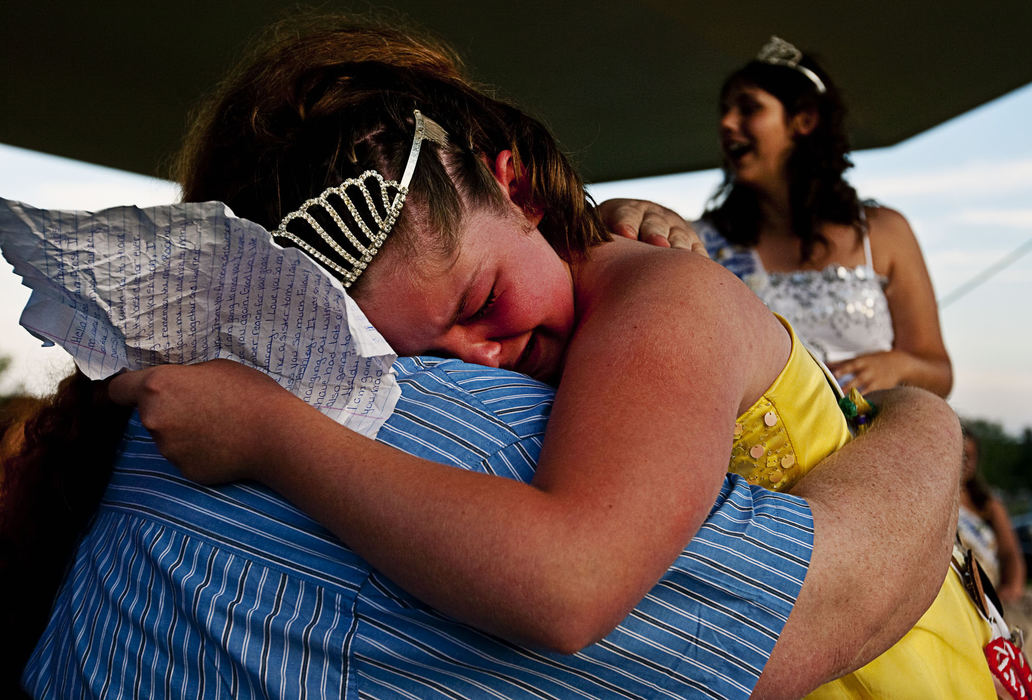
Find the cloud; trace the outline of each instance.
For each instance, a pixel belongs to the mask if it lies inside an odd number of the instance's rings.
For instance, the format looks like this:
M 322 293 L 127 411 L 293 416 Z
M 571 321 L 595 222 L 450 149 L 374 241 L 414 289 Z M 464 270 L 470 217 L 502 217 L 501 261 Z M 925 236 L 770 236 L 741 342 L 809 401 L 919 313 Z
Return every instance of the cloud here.
M 1021 209 L 1011 208 L 978 208 L 961 210 L 955 216 L 960 223 L 978 226 L 987 226 L 1032 229 L 1032 208 Z
M 1032 387 L 1032 374 L 1027 373 L 1021 374 L 1002 372 L 973 367 L 955 367 L 956 384 L 950 399 L 950 404 L 958 414 L 966 418 L 986 418 L 1002 423 L 1007 431 L 1013 434 L 1019 434 L 1026 427 L 1032 427 L 1032 415 L 1029 411 L 1025 392 L 1015 391 L 1015 387 Z
M 122 171 L 0 144 L 0 192 L 4 198 L 21 201 L 40 208 L 94 210 L 129 204 L 144 206 L 166 204 L 179 200 L 179 187 L 175 183 L 134 173 Z
M 888 201 L 895 197 L 922 195 L 939 195 L 954 196 L 961 194 L 968 196 L 978 194 L 1003 194 L 1032 191 L 1032 157 L 1008 161 L 978 161 L 961 164 L 949 169 L 934 171 L 919 171 L 902 174 L 856 177 L 864 191 L 877 192 L 879 197 Z
M 147 178 L 121 178 L 110 180 L 77 181 L 57 178 L 38 183 L 32 188 L 27 188 L 14 198 L 36 207 L 94 211 L 129 204 L 143 207 L 168 204 L 177 201 L 179 197 L 179 187 L 169 182 Z
M 996 244 L 991 248 L 986 248 L 982 250 L 968 250 L 955 248 L 934 250 L 925 255 L 930 265 L 933 259 L 936 265 L 963 268 L 982 269 L 1000 262 L 1018 247 L 1013 247 Z

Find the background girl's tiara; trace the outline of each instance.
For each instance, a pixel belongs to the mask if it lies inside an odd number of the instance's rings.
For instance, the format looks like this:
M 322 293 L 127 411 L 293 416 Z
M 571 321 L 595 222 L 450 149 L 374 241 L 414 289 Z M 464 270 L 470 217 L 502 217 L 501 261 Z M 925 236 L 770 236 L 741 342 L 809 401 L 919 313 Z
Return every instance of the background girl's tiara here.
M 820 94 L 825 94 L 826 86 L 820 77 L 812 70 L 799 64 L 803 57 L 802 52 L 792 44 L 775 35 L 761 48 L 755 59 L 760 62 L 787 67 L 796 70 L 805 76 L 813 83 Z
M 288 241 L 303 250 L 338 277 L 346 290 L 356 281 L 383 245 L 401 213 L 424 138 L 443 146 L 447 144 L 447 133 L 436 123 L 414 110 L 415 127 L 412 144 L 404 171 L 400 182 L 386 179 L 376 170 L 367 170 L 356 178 L 349 178 L 337 186 L 326 189 L 318 197 L 307 200 L 296 210 L 286 215 L 272 235 L 276 239 Z

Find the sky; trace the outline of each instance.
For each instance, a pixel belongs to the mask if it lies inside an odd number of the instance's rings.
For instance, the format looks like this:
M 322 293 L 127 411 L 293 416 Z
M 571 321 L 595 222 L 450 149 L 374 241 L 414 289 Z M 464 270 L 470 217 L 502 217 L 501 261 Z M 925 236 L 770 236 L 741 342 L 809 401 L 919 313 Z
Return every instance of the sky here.
M 1032 424 L 1032 279 L 1032 139 L 1026 126 L 1032 111 L 1031 84 L 895 146 L 855 153 L 849 179 L 861 194 L 901 211 L 909 220 L 922 247 L 938 298 L 945 341 L 953 361 L 955 382 L 949 402 L 963 418 L 981 418 L 998 422 L 1014 435 Z M 47 208 L 95 210 L 124 204 L 155 205 L 176 201 L 179 189 L 170 182 L 0 145 L 0 196 Z M 12 366 L 0 380 L 0 392 L 19 386 L 36 394 L 48 392 L 71 366 L 67 356 L 59 348 L 41 348 L 39 342 L 18 326 L 18 318 L 29 293 L 5 261 L 0 261 L 0 355 L 11 358 Z M 690 219 L 697 217 L 720 180 L 720 173 L 710 171 L 593 185 L 591 189 L 597 200 L 618 196 L 656 200 Z

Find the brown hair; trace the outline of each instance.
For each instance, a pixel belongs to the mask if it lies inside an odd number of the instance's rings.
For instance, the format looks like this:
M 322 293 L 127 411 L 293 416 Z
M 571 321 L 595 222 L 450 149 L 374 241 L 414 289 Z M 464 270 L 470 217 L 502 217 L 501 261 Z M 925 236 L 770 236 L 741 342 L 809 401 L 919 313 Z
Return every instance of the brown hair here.
M 503 204 L 498 187 L 484 161 L 504 150 L 512 151 L 517 169 L 515 203 L 543 216 L 539 229 L 556 251 L 567 259 L 608 238 L 582 180 L 543 124 L 511 105 L 487 95 L 464 76 L 457 56 L 443 44 L 415 33 L 346 18 L 320 18 L 298 30 L 295 23 L 274 27 L 271 41 L 233 71 L 201 109 L 175 167 L 185 201 L 219 200 L 228 204 L 236 214 L 274 229 L 285 214 L 327 189 L 371 169 L 398 180 L 413 137 L 413 110 L 418 109 L 449 133 L 446 149 L 425 141 L 402 214 L 387 244 L 410 235 L 416 223 L 437 235 L 443 253 L 451 249 L 464 204 L 500 208 Z
M 965 441 L 973 444 L 976 451 L 976 461 L 970 477 L 963 482 L 962 486 L 967 492 L 977 513 L 984 519 L 989 519 L 989 507 L 993 498 L 992 492 L 979 467 L 979 460 L 981 456 L 981 440 L 977 433 L 967 424 L 962 424 L 962 434 Z
M 0 626 L 7 640 L 7 653 L 0 655 L 0 695 L 17 691 L 20 672 L 45 626 L 53 599 L 79 535 L 84 531 L 105 488 L 130 410 L 109 402 L 105 382 L 93 382 L 77 371 L 63 380 L 54 396 L 48 399 L 31 399 L 20 402 L 18 420 L 12 420 L 0 442 L 0 559 Z
M 855 229 L 858 244 L 862 241 L 865 228 L 863 206 L 854 189 L 844 178 L 845 171 L 853 166 L 848 154 L 851 149 L 846 130 L 846 107 L 839 89 L 813 56 L 804 54 L 800 64 L 819 76 L 826 88 L 824 92 L 818 91 L 810 79 L 794 68 L 753 60 L 729 76 L 722 86 L 720 98 L 721 114 L 725 111 L 729 96 L 746 87 L 755 87 L 769 93 L 782 103 L 787 119 L 804 111 L 811 111 L 819 117 L 812 133 L 797 138 L 788 162 L 788 174 L 792 231 L 801 241 L 802 260 L 811 260 L 817 246 L 826 246 L 827 242 L 820 230 L 824 222 L 850 225 Z M 729 242 L 754 247 L 758 241 L 762 216 L 755 191 L 738 183 L 731 168 L 725 163 L 723 183 L 709 200 L 705 216 Z

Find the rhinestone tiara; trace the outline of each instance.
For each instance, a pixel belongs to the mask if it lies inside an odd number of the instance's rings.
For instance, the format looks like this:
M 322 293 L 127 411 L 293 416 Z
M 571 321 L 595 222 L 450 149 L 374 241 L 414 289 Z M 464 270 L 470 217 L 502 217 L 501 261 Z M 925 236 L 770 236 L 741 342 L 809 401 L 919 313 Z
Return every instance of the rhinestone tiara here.
M 286 215 L 273 233 L 273 238 L 288 241 L 303 250 L 339 278 L 346 290 L 358 279 L 386 240 L 402 211 L 423 141 L 428 140 L 443 146 L 447 144 L 447 134 L 440 125 L 414 109 L 415 130 L 407 162 L 400 182 L 384 178 L 378 171 L 371 169 L 324 191 L 317 197 L 307 200 L 296 210 Z
M 814 84 L 819 94 L 825 94 L 826 86 L 820 77 L 812 70 L 799 64 L 803 57 L 802 52 L 792 44 L 775 35 L 761 48 L 755 59 L 760 62 L 787 67 L 793 69 L 807 77 Z

